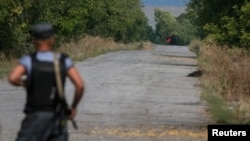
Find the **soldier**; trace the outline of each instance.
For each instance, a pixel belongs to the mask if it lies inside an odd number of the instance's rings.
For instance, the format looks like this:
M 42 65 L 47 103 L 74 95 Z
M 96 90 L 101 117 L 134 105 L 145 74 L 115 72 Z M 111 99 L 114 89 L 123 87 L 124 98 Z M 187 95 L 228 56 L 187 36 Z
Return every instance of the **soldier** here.
M 51 24 L 38 24 L 33 27 L 32 32 L 32 41 L 34 45 L 36 50 L 35 52 L 20 59 L 19 63 L 14 67 L 9 76 L 8 79 L 10 83 L 16 86 L 22 86 L 26 88 L 27 97 L 26 102 L 25 111 L 25 117 L 21 124 L 21 128 L 18 134 L 16 141 L 67 141 L 68 139 L 67 127 L 65 121 L 63 124 L 63 120 L 66 117 L 71 120 L 75 118 L 77 111 L 77 106 L 80 101 L 84 91 L 84 84 L 79 73 L 73 64 L 72 60 L 66 55 L 61 53 L 56 53 L 52 51 L 55 41 L 53 27 Z M 68 76 L 75 87 L 75 92 L 74 99 L 70 108 L 66 109 L 65 104 L 66 103 L 62 104 L 63 101 L 59 94 L 60 92 L 58 84 L 57 77 L 61 81 L 62 85 L 62 89 L 64 89 L 65 80 L 67 76 Z M 56 67 L 55 63 L 58 59 L 58 73 L 61 74 L 57 76 L 55 72 Z M 26 75 L 27 79 L 23 81 L 22 76 Z M 63 112 L 58 112 L 58 109 L 61 109 Z M 70 112 L 66 113 L 67 109 Z

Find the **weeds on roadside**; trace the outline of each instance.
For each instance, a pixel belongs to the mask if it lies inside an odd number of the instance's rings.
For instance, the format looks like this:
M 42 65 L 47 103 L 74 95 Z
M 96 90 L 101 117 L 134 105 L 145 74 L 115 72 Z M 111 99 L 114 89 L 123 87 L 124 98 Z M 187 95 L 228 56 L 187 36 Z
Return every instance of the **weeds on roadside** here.
M 190 51 L 194 52 L 198 57 L 199 55 L 200 49 L 203 45 L 204 44 L 201 40 L 197 39 L 193 39 L 195 40 L 192 40 L 189 46 Z
M 3 53 L 0 52 L 0 79 L 6 77 L 7 74 L 14 65 L 16 62 L 16 61 L 17 60 L 13 59 L 10 60 L 5 57 Z
M 144 49 L 149 49 L 153 46 L 152 45 L 150 42 L 142 43 L 132 43 L 128 44 L 118 43 L 114 41 L 114 40 L 110 38 L 105 39 L 98 37 L 94 37 L 88 36 L 83 39 L 76 42 L 72 42 L 63 44 L 61 48 L 59 48 L 59 50 L 70 55 L 73 59 L 77 61 L 81 61 L 87 58 L 92 57 L 109 52 L 113 51 L 122 50 Z
M 199 49 L 199 66 L 203 73 L 204 74 L 201 79 L 201 85 L 203 89 L 203 97 L 208 103 L 211 112 L 214 118 L 217 123 L 250 123 L 250 59 L 249 50 L 245 49 L 236 48 L 232 49 L 233 48 L 224 47 L 213 45 L 203 45 Z
M 86 36 L 86 37 L 78 41 L 72 41 L 68 43 L 64 43 L 58 50 L 67 54 L 72 57 L 74 61 L 81 61 L 90 57 L 98 56 L 98 55 L 113 51 L 122 50 L 133 50 L 138 49 L 136 50 L 145 49 L 150 49 L 154 46 L 149 42 L 132 43 L 128 44 L 120 43 L 115 42 L 112 38 L 104 38 L 98 37 Z M 16 60 L 15 58 L 9 59 L 8 60 L 4 54 L 0 52 L 0 79 L 4 77 L 6 77 L 6 75 L 17 61 Z

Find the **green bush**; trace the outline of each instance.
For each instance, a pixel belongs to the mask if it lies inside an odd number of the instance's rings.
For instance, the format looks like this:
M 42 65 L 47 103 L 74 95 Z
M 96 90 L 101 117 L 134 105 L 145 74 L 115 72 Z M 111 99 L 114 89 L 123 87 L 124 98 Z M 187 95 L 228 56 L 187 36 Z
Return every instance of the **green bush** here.
M 31 26 L 37 23 L 48 22 L 54 24 L 56 32 L 56 36 L 59 41 L 69 41 L 73 39 L 78 39 L 87 34 L 98 36 L 109 37 L 113 38 L 117 41 L 130 42 L 149 39 L 149 34 L 152 30 L 148 23 L 147 19 L 142 10 L 142 4 L 141 0 L 111 0 L 107 1 L 85 0 L 45 0 L 41 1 L 33 0 L 1 0 L 0 7 L 0 52 L 4 52 L 8 57 L 12 54 L 17 55 L 28 52 L 32 49 L 29 44 L 29 30 Z
M 187 12 L 189 16 L 190 21 L 195 25 L 198 30 L 197 34 L 202 38 L 208 38 L 218 44 L 222 45 L 226 45 L 230 47 L 244 47 L 249 48 L 250 42 L 250 26 L 249 22 L 250 14 L 250 1 L 246 0 L 229 0 L 231 1 L 225 0 L 201 0 L 199 1 L 195 0 L 191 0 L 188 4 Z

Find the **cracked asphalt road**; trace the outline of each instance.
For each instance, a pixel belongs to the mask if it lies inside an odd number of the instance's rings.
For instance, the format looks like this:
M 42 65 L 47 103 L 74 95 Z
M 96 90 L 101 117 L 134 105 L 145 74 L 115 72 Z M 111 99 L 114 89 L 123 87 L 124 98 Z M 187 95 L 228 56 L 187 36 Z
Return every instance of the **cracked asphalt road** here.
M 186 76 L 196 70 L 196 63 L 195 55 L 189 51 L 186 46 L 161 46 L 157 45 L 154 50 L 146 51 L 119 51 L 106 54 L 77 63 L 76 65 L 86 82 L 86 93 L 82 102 L 79 106 L 77 119 L 80 129 L 75 132 L 69 123 L 69 129 L 71 141 L 154 141 L 207 141 L 206 130 L 206 126 L 208 122 L 208 116 L 205 111 L 206 107 L 200 99 L 200 90 L 197 86 L 198 79 Z M 0 137 L 0 141 L 10 141 L 15 139 L 18 130 L 23 116 L 22 112 L 25 99 L 25 94 L 23 88 L 16 88 L 9 85 L 5 80 L 1 80 L 0 85 L 0 122 L 2 129 Z M 68 100 L 71 101 L 73 94 L 73 86 L 68 84 L 66 90 Z

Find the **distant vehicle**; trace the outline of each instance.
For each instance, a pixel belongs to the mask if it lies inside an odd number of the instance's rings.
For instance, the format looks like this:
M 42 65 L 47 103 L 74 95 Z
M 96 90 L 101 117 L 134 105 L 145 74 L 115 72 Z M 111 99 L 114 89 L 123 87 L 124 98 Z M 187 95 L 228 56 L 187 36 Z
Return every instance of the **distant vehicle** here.
M 166 39 L 166 43 L 169 44 L 171 43 L 172 39 L 171 37 L 167 37 Z
M 180 44 L 180 40 L 178 36 L 174 35 L 170 36 L 166 38 L 166 43 L 169 45 L 179 45 Z

